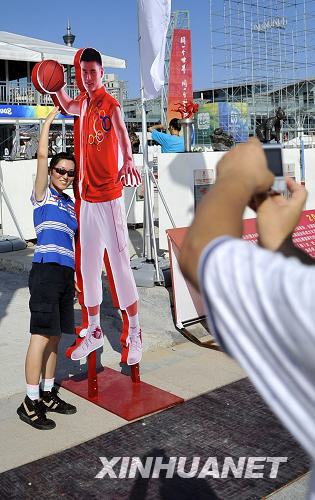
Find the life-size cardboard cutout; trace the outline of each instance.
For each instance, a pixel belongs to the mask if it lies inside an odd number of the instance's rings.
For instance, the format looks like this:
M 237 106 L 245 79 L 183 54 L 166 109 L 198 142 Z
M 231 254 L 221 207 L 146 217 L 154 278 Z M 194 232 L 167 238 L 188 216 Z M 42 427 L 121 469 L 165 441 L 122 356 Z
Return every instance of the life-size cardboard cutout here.
M 94 49 L 87 48 L 77 51 L 74 61 L 76 82 L 81 94 L 72 100 L 64 89 L 65 83 L 61 76 L 62 65 L 55 61 L 43 61 L 35 66 L 32 75 L 34 85 L 42 93 L 49 93 L 54 103 L 67 113 L 74 116 L 74 133 L 75 155 L 77 163 L 77 172 L 74 188 L 80 236 L 76 249 L 76 270 L 78 287 L 83 291 L 79 295 L 79 300 L 83 308 L 83 319 L 85 306 L 91 311 L 102 303 L 102 287 L 101 276 L 104 257 L 110 277 L 111 289 L 115 305 L 127 311 L 129 318 L 137 313 L 138 294 L 131 269 L 128 248 L 128 233 L 122 191 L 123 186 L 138 186 L 141 182 L 140 173 L 134 168 L 130 142 L 121 114 L 119 104 L 105 89 L 102 83 L 104 71 L 101 65 L 101 55 Z M 118 148 L 120 148 L 123 159 L 123 166 L 118 171 Z M 129 364 L 134 364 L 131 360 L 127 359 Z

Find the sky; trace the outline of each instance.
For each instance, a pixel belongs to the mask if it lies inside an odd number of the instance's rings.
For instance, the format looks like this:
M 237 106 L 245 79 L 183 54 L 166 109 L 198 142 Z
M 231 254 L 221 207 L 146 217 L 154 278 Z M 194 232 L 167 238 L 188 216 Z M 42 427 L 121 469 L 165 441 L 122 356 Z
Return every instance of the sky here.
M 76 37 L 74 46 L 78 48 L 91 46 L 110 56 L 126 59 L 128 68 L 124 70 L 112 70 L 108 67 L 107 72 L 115 72 L 119 79 L 126 80 L 128 88 L 128 96 L 132 98 L 140 96 L 137 4 L 137 0 L 104 0 L 89 2 L 70 0 L 63 1 L 55 0 L 48 2 L 44 0 L 12 0 L 1 3 L 0 30 L 63 44 L 62 36 L 66 33 L 67 20 L 69 17 L 72 32 Z M 210 41 L 209 18 L 209 0 L 172 0 L 172 11 L 179 10 L 188 10 L 190 14 L 190 23 L 192 42 L 193 84 L 193 90 L 210 87 Z

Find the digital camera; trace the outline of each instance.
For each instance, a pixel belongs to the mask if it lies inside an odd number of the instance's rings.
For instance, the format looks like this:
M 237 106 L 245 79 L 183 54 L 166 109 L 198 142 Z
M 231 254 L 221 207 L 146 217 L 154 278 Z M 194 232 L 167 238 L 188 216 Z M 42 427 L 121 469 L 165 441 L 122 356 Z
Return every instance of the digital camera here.
M 287 188 L 284 174 L 283 170 L 282 153 L 282 146 L 279 144 L 264 144 L 263 147 L 267 162 L 268 169 L 274 174 L 275 178 L 274 183 L 271 188 L 271 192 L 282 194 L 287 194 Z

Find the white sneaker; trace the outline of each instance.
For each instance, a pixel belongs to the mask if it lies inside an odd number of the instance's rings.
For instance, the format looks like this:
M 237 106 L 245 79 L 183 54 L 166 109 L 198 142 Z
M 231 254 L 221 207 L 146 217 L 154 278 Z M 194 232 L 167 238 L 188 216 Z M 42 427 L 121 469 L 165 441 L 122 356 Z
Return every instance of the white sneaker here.
M 100 327 L 92 325 L 87 328 L 86 336 L 79 346 L 71 353 L 71 360 L 79 360 L 87 356 L 92 352 L 97 349 L 104 345 L 104 338 L 103 333 Z
M 130 347 L 129 348 L 127 360 L 127 364 L 130 365 L 134 365 L 140 362 L 142 355 L 142 348 L 141 329 L 134 328 L 130 327 L 129 329 L 129 333 L 128 337 L 126 341 L 126 345 Z

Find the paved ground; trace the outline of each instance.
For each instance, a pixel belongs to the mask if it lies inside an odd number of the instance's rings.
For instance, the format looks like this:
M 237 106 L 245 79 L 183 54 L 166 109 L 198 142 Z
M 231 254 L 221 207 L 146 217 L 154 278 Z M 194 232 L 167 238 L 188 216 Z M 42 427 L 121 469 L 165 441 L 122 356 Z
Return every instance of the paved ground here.
M 24 376 L 24 359 L 28 341 L 28 324 L 29 320 L 28 303 L 27 272 L 30 266 L 33 250 L 27 249 L 23 251 L 0 255 L 0 327 L 0 440 L 1 444 L 0 473 L 18 466 L 63 450 L 127 424 L 126 421 L 72 394 L 62 390 L 64 396 L 78 407 L 78 413 L 73 416 L 56 416 L 57 427 L 52 431 L 42 433 L 27 426 L 18 419 L 15 412 L 24 396 L 25 387 Z M 174 326 L 169 291 L 163 287 L 139 288 L 141 307 L 140 315 L 144 336 L 144 354 L 141 366 L 141 377 L 143 381 L 187 399 L 191 398 L 243 378 L 245 374 L 235 362 L 219 351 L 201 348 L 187 341 Z M 98 361 L 102 364 L 121 371 L 119 363 L 119 338 L 121 323 L 119 314 L 113 310 L 104 284 L 104 302 L 102 306 L 102 325 L 108 337 Z M 71 338 L 62 340 L 60 360 L 58 366 L 58 376 L 86 372 L 86 365 L 69 361 L 62 354 L 66 345 L 72 343 Z M 294 483 L 294 496 L 283 497 L 285 490 L 272 496 L 273 500 L 285 498 L 301 499 L 305 497 L 306 481 L 303 477 L 300 481 Z M 202 338 L 208 334 L 204 326 L 198 325 L 192 329 L 197 337 Z M 133 250 L 133 255 L 138 255 L 141 247 L 141 233 Z M 80 323 L 80 312 L 76 304 L 76 319 Z

